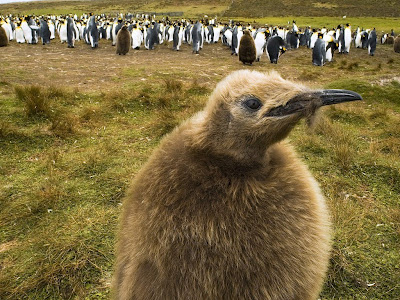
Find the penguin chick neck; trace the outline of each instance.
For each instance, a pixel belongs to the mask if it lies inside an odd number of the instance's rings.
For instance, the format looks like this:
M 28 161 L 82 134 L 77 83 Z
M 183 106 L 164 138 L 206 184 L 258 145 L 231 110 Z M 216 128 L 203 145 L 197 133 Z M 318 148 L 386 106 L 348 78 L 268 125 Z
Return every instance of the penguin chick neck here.
M 353 92 L 341 90 L 314 91 L 302 85 L 283 79 L 278 73 L 274 72 L 264 74 L 256 71 L 241 70 L 233 73 L 219 83 L 212 94 L 204 110 L 195 116 L 191 122 L 191 146 L 198 150 L 206 151 L 207 155 L 229 158 L 234 164 L 248 166 L 264 164 L 268 158 L 268 150 L 275 144 L 286 138 L 290 132 L 300 119 L 313 115 L 320 106 L 361 99 L 359 95 Z

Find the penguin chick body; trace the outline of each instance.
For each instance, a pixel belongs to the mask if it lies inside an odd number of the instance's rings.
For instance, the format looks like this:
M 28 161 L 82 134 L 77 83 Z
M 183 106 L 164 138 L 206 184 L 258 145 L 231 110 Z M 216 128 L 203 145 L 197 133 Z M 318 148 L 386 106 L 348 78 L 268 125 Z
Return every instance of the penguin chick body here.
M 399 53 L 400 53 L 400 35 L 396 37 L 394 41 L 394 52 Z
M 118 32 L 116 39 L 116 45 L 117 47 L 116 54 L 122 55 L 126 55 L 129 51 L 131 41 L 131 37 L 127 26 L 125 25 L 124 24 Z
M 130 299 L 191 299 L 195 300 L 214 299 L 261 299 L 286 300 L 293 299 L 310 300 L 318 297 L 328 265 L 330 246 L 330 224 L 325 202 L 318 185 L 306 167 L 299 159 L 291 146 L 282 141 L 301 118 L 312 115 L 319 106 L 335 103 L 339 95 L 350 98 L 349 94 L 332 91 L 313 91 L 303 86 L 283 79 L 276 73 L 266 74 L 248 71 L 236 71 L 217 85 L 204 110 L 185 122 L 164 138 L 149 160 L 137 175 L 123 203 L 123 211 L 118 239 L 116 271 L 113 284 L 116 298 L 121 300 Z
M 251 65 L 256 59 L 256 49 L 254 40 L 252 36 L 251 35 L 249 30 L 245 30 L 240 40 L 239 51 L 239 60 L 244 64 L 249 64 Z
M 0 27 L 0 47 L 3 47 L 8 45 L 9 39 L 7 35 L 6 31 L 1 25 Z

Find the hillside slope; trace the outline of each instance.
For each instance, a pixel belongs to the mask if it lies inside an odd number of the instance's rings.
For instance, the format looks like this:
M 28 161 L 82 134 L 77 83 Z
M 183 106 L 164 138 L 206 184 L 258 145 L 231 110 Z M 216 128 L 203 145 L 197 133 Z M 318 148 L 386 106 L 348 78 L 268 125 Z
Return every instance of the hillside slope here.
M 147 1 L 143 0 L 132 1 L 126 0 L 117 1 L 113 0 L 108 1 L 104 0 L 93 1 L 87 0 L 80 1 L 76 0 L 66 1 L 49 0 L 49 1 L 15 3 L 11 4 L 0 4 L 0 14 L 17 13 L 29 14 L 33 12 L 36 14 L 45 14 L 50 12 L 55 14 L 70 13 L 80 13 L 92 11 L 96 13 L 131 12 L 181 12 L 187 17 L 201 17 L 205 14 L 223 16 L 224 18 L 235 17 L 260 18 L 270 16 L 327 16 L 372 17 L 400 17 L 400 6 L 396 0 L 380 0 L 378 6 L 375 0 L 333 0 L 329 1 L 323 0 L 233 0 L 216 0 L 211 3 L 208 1 L 200 0 L 193 2 L 178 0 L 163 0 L 159 1 L 151 0 Z
M 234 0 L 226 12 L 226 15 L 233 16 L 253 17 L 278 16 L 286 16 L 290 15 L 299 16 L 349 16 L 353 17 L 357 16 L 388 17 L 398 17 L 400 14 L 400 5 L 394 0 L 385 0 L 379 1 L 379 6 L 375 0 L 355 0 L 351 1 L 345 0 L 335 0 L 331 1 L 321 0 L 305 0 L 301 1 L 297 0 Z

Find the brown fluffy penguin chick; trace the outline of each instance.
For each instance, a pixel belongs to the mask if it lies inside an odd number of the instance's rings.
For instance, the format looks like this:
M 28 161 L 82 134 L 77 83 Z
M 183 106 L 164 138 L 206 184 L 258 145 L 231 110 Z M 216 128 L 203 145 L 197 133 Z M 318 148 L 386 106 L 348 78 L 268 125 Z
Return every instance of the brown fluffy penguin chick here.
M 209 299 L 242 299 L 301 300 L 316 299 L 320 291 L 328 265 L 330 248 L 330 224 L 325 202 L 317 183 L 289 144 L 282 141 L 301 118 L 311 116 L 319 106 L 357 99 L 357 93 L 341 90 L 313 91 L 301 85 L 283 79 L 276 73 L 266 74 L 244 70 L 233 73 L 218 84 L 204 109 L 166 136 L 135 178 L 124 200 L 118 238 L 116 269 L 113 284 L 116 299 L 202 300 Z
M 117 45 L 116 53 L 120 55 L 124 55 L 129 52 L 131 40 L 130 34 L 126 25 L 123 25 L 119 31 L 118 30 L 117 39 L 116 47 Z
M 240 41 L 239 50 L 239 59 L 243 64 L 247 64 L 246 63 L 251 65 L 256 59 L 256 50 L 254 41 L 249 30 L 245 30 L 242 37 Z
M 8 39 L 7 34 L 4 28 L 0 26 L 0 47 L 7 46 L 8 44 Z
M 394 41 L 394 50 L 396 53 L 400 53 L 400 35 L 396 37 Z

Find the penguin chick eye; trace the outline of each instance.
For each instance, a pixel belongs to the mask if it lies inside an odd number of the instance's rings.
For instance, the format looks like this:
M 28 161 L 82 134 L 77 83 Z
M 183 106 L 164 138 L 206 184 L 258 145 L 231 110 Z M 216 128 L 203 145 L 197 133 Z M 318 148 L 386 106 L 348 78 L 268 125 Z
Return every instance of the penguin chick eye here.
M 250 109 L 255 111 L 259 109 L 262 105 L 262 104 L 259 99 L 255 98 L 256 97 L 252 97 L 248 99 L 244 102 L 244 104 L 245 106 Z

